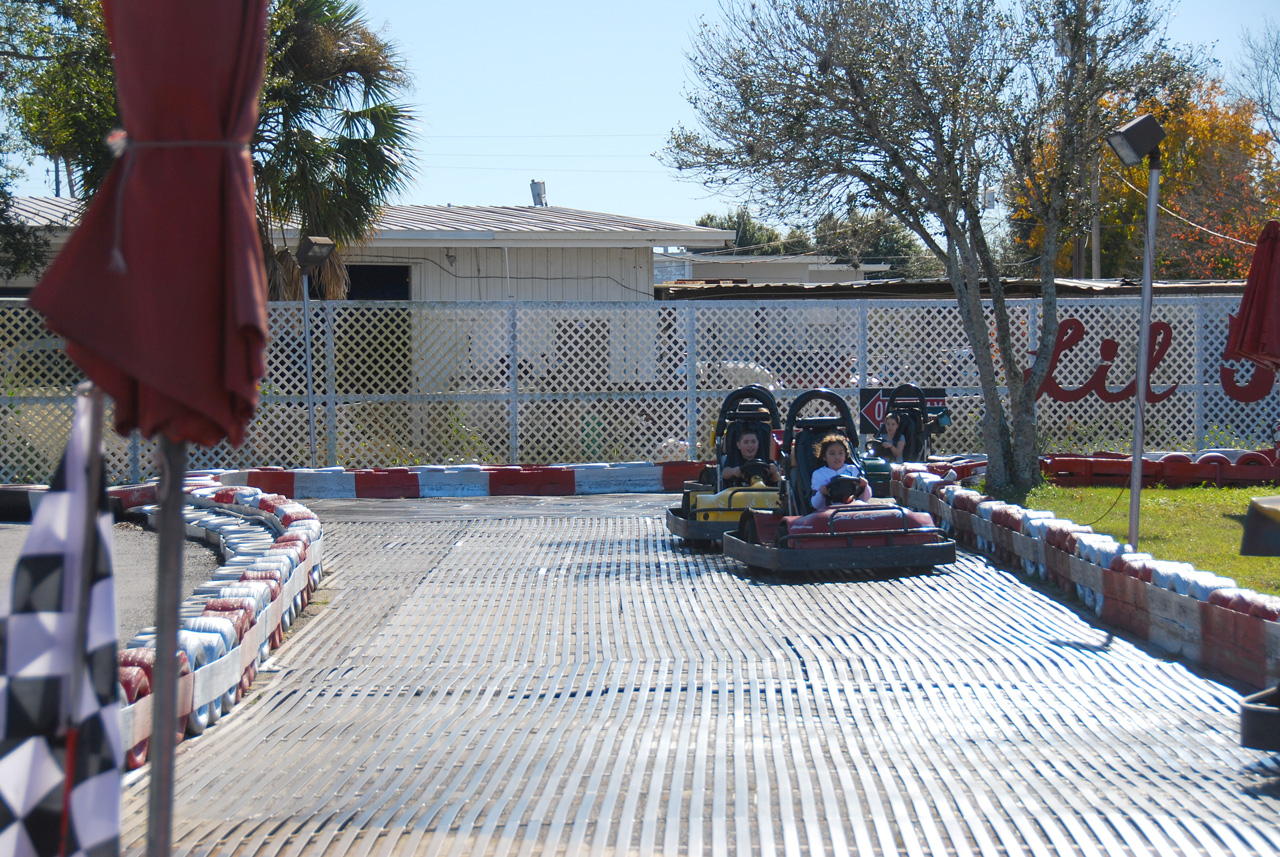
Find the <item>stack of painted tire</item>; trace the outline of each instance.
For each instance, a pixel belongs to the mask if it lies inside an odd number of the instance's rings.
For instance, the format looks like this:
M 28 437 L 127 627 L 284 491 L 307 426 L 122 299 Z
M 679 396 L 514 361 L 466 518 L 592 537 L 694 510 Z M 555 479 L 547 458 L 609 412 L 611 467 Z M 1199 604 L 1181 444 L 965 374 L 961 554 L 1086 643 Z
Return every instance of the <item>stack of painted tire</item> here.
M 228 488 L 199 474 L 186 482 L 184 514 L 188 538 L 202 540 L 219 552 L 223 565 L 180 606 L 178 643 L 181 678 L 179 688 L 179 738 L 198 736 L 225 715 L 248 692 L 261 666 L 281 644 L 297 613 L 306 607 L 322 576 L 323 531 L 313 512 L 287 498 L 250 488 Z M 155 636 L 154 628 L 139 632 L 121 654 L 120 681 L 124 702 L 121 724 L 128 768 L 136 768 L 146 762 L 151 720 L 150 710 Z M 154 527 L 157 506 L 134 507 L 135 512 L 146 514 Z

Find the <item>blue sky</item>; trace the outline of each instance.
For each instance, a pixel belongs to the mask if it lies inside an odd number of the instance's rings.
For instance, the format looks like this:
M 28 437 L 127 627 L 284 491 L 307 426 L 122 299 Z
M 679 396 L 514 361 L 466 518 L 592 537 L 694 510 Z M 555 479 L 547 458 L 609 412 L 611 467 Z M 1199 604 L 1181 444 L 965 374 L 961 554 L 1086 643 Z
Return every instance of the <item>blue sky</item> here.
M 428 204 L 529 205 L 531 178 L 546 181 L 549 204 L 690 224 L 707 211 L 725 211 L 737 201 L 709 196 L 698 184 L 678 181 L 653 158 L 674 126 L 695 121 L 682 93 L 690 84 L 684 56 L 701 15 L 715 21 L 720 12 L 717 0 L 651 0 L 646 4 L 561 2 L 539 6 L 507 0 L 427 5 L 417 0 L 363 0 L 367 19 L 399 47 L 417 83 L 410 99 L 419 118 L 418 171 L 414 185 L 396 202 Z M 1243 26 L 1267 14 L 1280 20 L 1277 0 L 1180 0 L 1168 32 L 1172 40 L 1213 46 L 1215 56 L 1227 66 L 1235 59 Z M 36 164 L 16 190 L 21 195 L 53 195 L 46 164 Z

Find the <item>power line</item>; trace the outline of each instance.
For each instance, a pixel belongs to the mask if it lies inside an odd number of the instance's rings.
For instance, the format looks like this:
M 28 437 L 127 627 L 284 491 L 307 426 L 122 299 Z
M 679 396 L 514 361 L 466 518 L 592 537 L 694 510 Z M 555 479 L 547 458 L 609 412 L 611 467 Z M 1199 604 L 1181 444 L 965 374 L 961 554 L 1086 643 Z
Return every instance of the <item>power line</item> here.
M 1157 209 L 1198 230 L 1220 238 L 1240 244 L 1247 247 L 1255 247 L 1254 243 L 1249 242 L 1220 233 L 1196 223 L 1171 210 L 1161 203 L 1157 203 Z M 1142 195 L 1147 193 L 1129 182 L 1125 176 L 1113 168 L 1113 171 L 1122 182 L 1131 189 Z

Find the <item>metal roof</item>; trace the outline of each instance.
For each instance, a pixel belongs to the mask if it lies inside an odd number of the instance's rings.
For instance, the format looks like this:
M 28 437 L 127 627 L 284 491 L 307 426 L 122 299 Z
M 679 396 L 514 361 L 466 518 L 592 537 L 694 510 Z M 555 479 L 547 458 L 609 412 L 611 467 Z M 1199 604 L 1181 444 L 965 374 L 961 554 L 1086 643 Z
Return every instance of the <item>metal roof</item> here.
M 670 246 L 721 247 L 736 236 L 732 231 L 558 207 L 389 205 L 377 222 L 372 243 L 382 246 L 458 246 L 470 244 L 514 246 Z M 16 197 L 14 207 L 19 218 L 32 225 L 73 226 L 79 217 L 81 200 L 43 197 Z
M 511 246 L 554 243 L 560 246 L 634 246 L 638 243 L 649 246 L 673 246 L 720 247 L 735 237 L 733 231 L 551 206 L 449 206 L 397 205 L 388 207 L 378 221 L 375 242 L 383 244 L 497 243 Z
M 29 226 L 59 226 L 74 227 L 78 221 L 84 204 L 83 200 L 58 197 L 13 197 L 13 213 L 18 220 Z
M 911 279 L 883 279 L 820 283 L 755 282 L 751 283 L 713 280 L 670 282 L 655 285 L 655 296 L 660 300 L 710 300 L 801 298 L 826 299 L 840 297 L 887 299 L 909 298 L 934 299 L 954 296 L 949 282 L 946 278 Z M 1057 278 L 1058 297 L 1106 296 L 1125 297 L 1141 294 L 1141 284 L 1127 279 L 1085 280 Z M 1236 280 L 1200 280 L 1196 281 L 1155 281 L 1152 288 L 1161 295 L 1237 295 L 1243 293 L 1245 282 Z M 1040 292 L 1039 280 L 1003 280 L 1007 297 L 1013 298 L 1036 297 Z

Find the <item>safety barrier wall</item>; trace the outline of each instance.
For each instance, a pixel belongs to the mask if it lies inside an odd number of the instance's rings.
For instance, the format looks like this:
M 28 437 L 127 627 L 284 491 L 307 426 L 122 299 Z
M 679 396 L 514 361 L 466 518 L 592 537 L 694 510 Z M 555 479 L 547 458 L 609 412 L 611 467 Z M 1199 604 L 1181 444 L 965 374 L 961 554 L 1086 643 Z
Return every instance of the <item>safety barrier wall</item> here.
M 809 301 L 538 303 L 313 302 L 307 326 L 300 303 L 271 303 L 267 375 L 261 385 L 261 403 L 243 446 L 190 450 L 193 468 L 343 466 L 350 469 L 415 465 L 673 461 L 705 458 L 716 413 L 728 391 L 753 382 L 773 387 L 783 409 L 799 391 L 825 385 L 858 404 L 861 390 L 907 383 L 944 390 L 953 425 L 937 438 L 936 453 L 980 452 L 979 419 L 984 407 L 974 362 L 952 301 Z M 1147 449 L 1192 451 L 1208 447 L 1254 448 L 1272 445 L 1279 400 L 1272 375 L 1222 358 L 1229 315 L 1238 310 L 1239 297 L 1163 297 L 1154 304 L 1153 401 L 1146 414 Z M 1127 448 L 1132 435 L 1132 396 L 1139 304 L 1136 298 L 1062 299 L 1056 366 L 1038 410 L 1042 451 L 1063 454 Z M 78 371 L 24 300 L 0 300 L 0 375 L 6 396 L 0 409 L 0 483 L 44 482 L 65 445 Z M 155 474 L 152 442 L 107 432 L 107 461 L 111 483 L 140 482 Z M 1011 301 L 1016 349 L 1034 351 L 1038 301 Z M 308 398 L 307 365 L 313 366 L 312 397 Z M 317 440 L 312 458 L 311 423 Z
M 323 541 L 321 526 L 313 512 L 283 496 L 249 488 L 228 488 L 217 480 L 214 473 L 190 474 L 184 487 L 187 538 L 202 540 L 219 551 L 225 564 L 180 607 L 178 717 L 175 727 L 176 738 L 199 735 L 231 709 L 249 689 L 259 669 L 282 640 L 297 614 L 307 605 L 322 575 Z M 152 727 L 151 694 L 155 628 L 138 633 L 119 654 L 119 672 L 123 701 L 120 724 L 127 768 L 137 768 L 146 762 Z M 125 505 L 153 521 L 157 513 L 154 484 L 111 492 Z
M 340 467 L 313 469 L 254 468 L 241 471 L 222 471 L 218 477 L 223 484 L 249 487 L 301 498 L 349 498 L 372 499 L 495 496 L 518 495 L 545 496 L 585 495 L 611 493 L 657 493 L 680 490 L 685 482 L 696 479 L 707 462 L 683 462 L 652 463 L 638 462 L 617 464 L 595 463 L 559 467 L 543 466 L 482 467 L 478 465 L 434 466 L 357 470 L 351 471 Z
M 1032 579 L 1054 583 L 1068 595 L 1076 597 L 1104 622 L 1192 662 L 1212 668 L 1259 689 L 1280 683 L 1280 598 L 1236 587 L 1234 581 L 1184 563 L 1157 559 L 1086 527 L 1044 511 L 1030 510 L 985 496 L 942 474 L 954 470 L 961 479 L 977 466 L 953 462 L 943 465 L 894 465 L 891 492 L 898 502 L 929 513 L 966 548 L 984 554 Z

